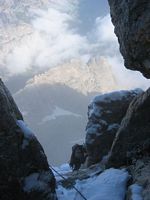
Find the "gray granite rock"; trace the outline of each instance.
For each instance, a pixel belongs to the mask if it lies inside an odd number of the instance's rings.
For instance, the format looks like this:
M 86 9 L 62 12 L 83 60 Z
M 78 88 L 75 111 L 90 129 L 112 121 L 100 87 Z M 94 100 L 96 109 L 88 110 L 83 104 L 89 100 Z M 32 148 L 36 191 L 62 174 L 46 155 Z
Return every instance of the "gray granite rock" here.
M 125 66 L 130 69 L 135 70 L 142 72 L 145 77 L 150 78 L 150 1 L 148 0 L 108 0 L 110 7 L 110 11 L 112 19 L 112 21 L 115 27 L 115 32 L 118 38 L 120 46 L 120 50 L 124 58 L 125 62 Z
M 150 115 L 149 117 L 150 109 L 150 88 L 145 92 L 144 92 L 134 99 L 133 100 L 130 104 L 126 114 L 122 121 L 119 129 L 115 137 L 111 150 L 111 155 L 109 159 L 108 166 L 112 166 L 117 167 L 130 164 L 133 160 L 146 155 L 146 156 L 150 154 Z
M 107 155 L 110 150 L 112 144 L 116 133 L 118 129 L 120 126 L 121 121 L 124 116 L 129 105 L 132 99 L 138 94 L 142 92 L 141 90 L 134 90 L 132 91 L 119 91 L 106 94 L 98 96 L 96 96 L 89 106 L 88 109 L 88 123 L 86 129 L 86 145 L 88 156 L 87 165 L 90 165 L 98 162 L 101 161 L 104 156 Z

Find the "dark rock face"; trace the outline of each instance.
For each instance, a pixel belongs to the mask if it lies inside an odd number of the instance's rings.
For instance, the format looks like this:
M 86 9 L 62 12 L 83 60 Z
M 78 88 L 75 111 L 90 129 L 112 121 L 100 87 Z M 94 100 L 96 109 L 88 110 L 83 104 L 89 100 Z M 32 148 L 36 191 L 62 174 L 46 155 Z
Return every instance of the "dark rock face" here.
M 150 154 L 150 115 L 149 117 L 150 109 L 150 88 L 145 92 L 143 93 L 139 96 L 134 99 L 133 100 L 129 106 L 129 107 L 125 116 L 121 123 L 121 125 L 116 135 L 116 137 L 113 143 L 111 151 L 111 155 L 109 159 L 108 166 L 113 166 L 118 167 L 122 165 L 130 164 L 130 162 L 134 159 L 138 159 L 139 157 L 144 155 L 149 156 Z
M 23 121 L 22 116 L 9 92 L 1 80 L 0 81 L 0 200 L 18 200 L 22 199 L 37 200 L 56 200 L 55 189 L 55 180 L 53 175 L 50 169 L 48 164 L 47 159 L 41 146 L 35 137 Z
M 110 150 L 112 144 L 116 133 L 120 125 L 121 121 L 125 114 L 131 100 L 138 94 L 142 92 L 141 90 L 135 90 L 133 91 L 122 91 L 114 92 L 98 96 L 96 96 L 88 108 L 88 123 L 86 129 L 86 145 L 88 156 L 87 166 L 98 162 L 103 158 L 103 156 L 107 155 Z
M 112 21 L 115 27 L 115 32 L 118 38 L 120 46 L 120 50 L 124 58 L 125 62 L 125 66 L 130 69 L 135 70 L 142 72 L 145 77 L 150 78 L 150 11 L 150 1 L 148 0 L 133 0 L 135 1 L 129 0 L 107 0 L 109 1 L 111 17 L 112 17 Z
M 128 165 L 128 170 L 130 173 L 132 177 L 132 184 L 129 188 L 129 194 L 127 194 L 127 200 L 133 200 L 132 195 L 131 188 L 135 185 L 137 185 L 141 187 L 141 194 L 144 200 L 149 200 L 150 198 L 150 157 L 146 156 L 141 159 L 139 159 L 133 164 L 129 166 Z M 130 195 L 131 193 L 131 197 Z

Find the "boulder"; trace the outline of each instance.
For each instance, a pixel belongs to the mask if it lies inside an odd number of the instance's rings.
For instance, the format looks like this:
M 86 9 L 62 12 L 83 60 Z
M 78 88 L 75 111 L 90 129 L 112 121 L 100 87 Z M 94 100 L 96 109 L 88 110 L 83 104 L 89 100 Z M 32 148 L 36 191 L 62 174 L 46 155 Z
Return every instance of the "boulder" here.
M 134 160 L 138 159 L 141 157 L 150 155 L 150 115 L 149 117 L 150 109 L 150 88 L 145 92 L 144 92 L 135 98 L 133 100 L 130 104 L 126 114 L 121 123 L 119 130 L 118 130 L 114 141 L 111 150 L 110 157 L 108 162 L 108 166 L 119 167 L 123 165 L 127 165 Z
M 129 0 L 108 0 L 110 7 L 110 11 L 112 19 L 112 21 L 115 27 L 115 32 L 118 38 L 120 46 L 120 50 L 124 58 L 126 67 L 132 70 L 137 70 L 141 72 L 142 72 L 145 77 L 150 78 L 150 11 L 150 1 L 148 0 L 133 0 L 135 1 Z
M 23 120 L 23 118 L 14 101 L 10 93 L 1 80 L 0 81 L 0 200 L 18 200 L 22 199 L 37 200 L 56 200 L 55 187 L 55 179 L 52 172 L 49 168 L 48 162 L 43 149 L 32 132 L 27 126 Z
M 86 147 L 88 156 L 87 165 L 95 164 L 103 159 L 105 155 L 107 155 L 110 150 L 112 144 L 116 133 L 118 129 L 120 126 L 121 121 L 124 116 L 129 105 L 132 99 L 138 94 L 142 92 L 140 89 L 136 89 L 138 90 L 128 91 L 119 91 L 101 95 L 95 97 L 93 101 L 90 104 L 88 108 L 88 121 L 86 129 Z

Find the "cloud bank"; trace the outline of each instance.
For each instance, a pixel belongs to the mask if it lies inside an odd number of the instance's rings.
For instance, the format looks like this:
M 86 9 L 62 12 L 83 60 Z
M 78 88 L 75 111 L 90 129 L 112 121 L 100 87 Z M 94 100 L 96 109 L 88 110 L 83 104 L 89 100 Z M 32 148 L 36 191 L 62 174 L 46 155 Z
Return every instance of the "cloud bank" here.
M 115 74 L 120 84 L 128 86 L 132 88 L 137 86 L 145 88 L 148 86 L 148 81 L 143 78 L 139 73 L 129 71 L 124 68 L 123 64 L 123 60 L 119 52 L 119 46 L 116 37 L 114 33 L 114 28 L 111 22 L 109 13 L 103 17 L 97 17 L 94 22 L 92 30 L 85 35 L 81 34 L 78 28 L 78 24 L 82 20 L 80 17 L 79 8 L 80 4 L 79 0 L 51 0 L 49 6 L 48 10 L 32 10 L 35 19 L 30 21 L 32 29 L 32 33 L 20 41 L 7 56 L 5 62 L 10 75 L 20 74 L 29 71 L 43 71 L 51 67 L 54 67 L 58 65 L 68 61 L 72 59 L 82 59 L 86 61 L 92 56 L 105 56 L 113 67 Z M 90 12 L 89 15 L 93 15 Z M 128 82 L 126 77 L 128 76 Z
M 51 3 L 48 10 L 36 10 L 32 11 L 36 17 L 35 21 L 31 21 L 33 32 L 31 35 L 24 38 L 19 45 L 16 46 L 6 59 L 8 69 L 11 74 L 22 73 L 32 68 L 36 69 L 36 70 L 50 67 L 54 66 L 60 63 L 75 57 L 79 57 L 85 49 L 88 49 L 87 44 L 86 37 L 80 36 L 74 29 L 69 27 L 76 21 L 76 14 L 78 6 L 78 2 L 69 0 L 64 0 L 60 1 L 51 1 Z

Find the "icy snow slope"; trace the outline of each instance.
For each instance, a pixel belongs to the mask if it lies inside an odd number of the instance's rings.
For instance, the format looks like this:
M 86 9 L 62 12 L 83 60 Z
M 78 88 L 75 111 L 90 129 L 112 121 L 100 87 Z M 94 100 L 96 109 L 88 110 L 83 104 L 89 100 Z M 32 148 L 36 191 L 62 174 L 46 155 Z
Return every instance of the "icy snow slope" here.
M 104 172 L 97 176 L 93 176 L 93 174 L 91 174 L 90 178 L 81 180 L 77 180 L 75 186 L 85 197 L 86 199 L 91 200 L 124 200 L 126 191 L 126 186 L 129 176 L 128 172 L 124 169 L 120 170 L 111 168 L 112 169 L 105 170 Z M 58 200 L 82 200 L 83 198 L 73 189 L 67 189 L 62 186 L 59 182 L 58 186 L 57 191 Z M 67 171 L 67 165 L 64 165 L 64 166 L 60 168 L 60 172 L 63 173 L 63 167 L 65 172 Z M 80 173 L 80 171 L 78 172 L 73 172 L 76 173 Z M 58 182 L 61 179 L 59 178 L 58 178 Z

